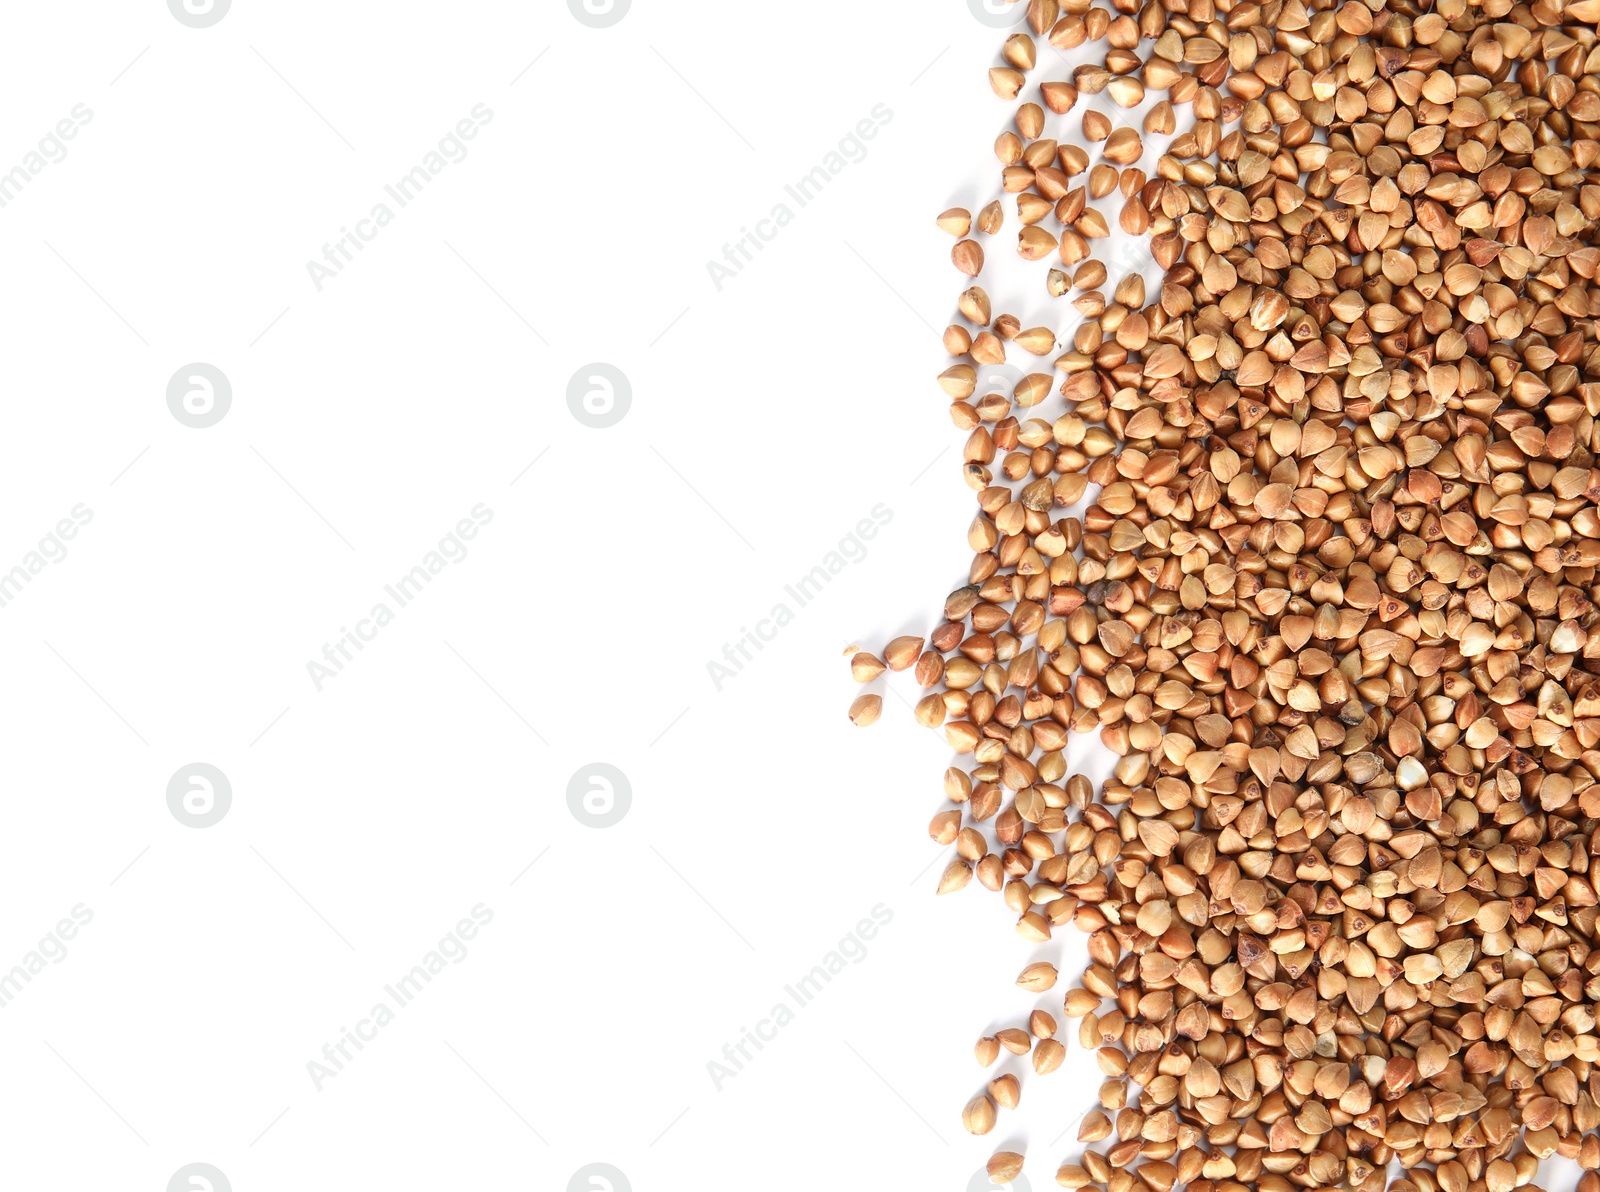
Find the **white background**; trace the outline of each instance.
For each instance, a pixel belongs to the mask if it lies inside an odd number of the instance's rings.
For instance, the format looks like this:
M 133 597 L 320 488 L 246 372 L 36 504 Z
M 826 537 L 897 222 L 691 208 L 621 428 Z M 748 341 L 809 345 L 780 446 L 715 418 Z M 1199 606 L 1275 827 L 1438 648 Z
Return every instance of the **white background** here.
M 993 139 L 1010 117 L 984 80 L 1001 36 L 957 0 L 920 5 L 636 3 L 613 27 L 588 28 L 561 3 L 385 4 L 240 1 L 212 28 L 186 28 L 160 0 L 7 5 L 0 45 L 0 172 L 17 165 L 79 103 L 94 116 L 0 213 L 8 381 L 0 459 L 0 571 L 10 570 L 79 502 L 93 519 L 0 613 L 10 768 L 0 846 L 0 971 L 20 962 L 79 903 L 94 920 L 0 1012 L 9 1187 L 161 1190 L 186 1163 L 212 1163 L 235 1189 L 566 1188 L 585 1164 L 610 1163 L 632 1189 L 964 1187 L 995 1149 L 1027 1150 L 1031 1185 L 1048 1187 L 1101 1078 L 1064 1022 L 1070 1066 L 1042 1081 L 1013 1056 L 997 1068 L 1024 1074 L 1023 1107 L 982 1140 L 961 1131 L 960 1107 L 984 1085 L 972 1042 L 1059 1000 L 1084 956 L 1075 933 L 1026 947 L 995 895 L 932 896 L 944 855 L 924 835 L 950 754 L 893 693 L 872 731 L 850 727 L 844 646 L 927 630 L 965 572 L 972 499 L 935 375 L 946 363 L 936 338 L 962 286 L 933 215 L 994 197 Z M 319 292 L 306 268 L 480 103 L 494 114 L 458 159 Z M 306 1068 L 480 902 L 494 921 L 320 1091 Z M 481 503 L 494 520 L 321 691 L 306 666 Z M 893 921 L 720 1091 L 707 1069 L 879 905 Z M 233 405 L 210 429 L 185 427 L 166 408 L 167 381 L 189 362 L 210 362 L 231 380 Z M 234 799 L 221 823 L 197 831 L 168 812 L 167 781 L 196 760 L 226 773 Z M 594 761 L 621 769 L 633 801 L 615 827 L 587 827 L 567 807 L 568 780 Z M 626 375 L 632 403 L 616 425 L 596 430 L 568 410 L 568 381 L 593 361 Z M 893 518 L 811 605 L 785 594 L 881 504 Z M 804 210 L 785 194 L 880 105 L 893 117 Z M 795 219 L 720 290 L 706 265 L 781 202 Z M 720 691 L 707 665 L 781 602 L 794 620 Z M 995 309 L 1050 320 L 1041 266 Z M 1036 998 L 1011 983 L 1031 959 L 1055 959 L 1070 980 Z M 988 248 L 1009 257 L 1015 214 Z
M 934 373 L 959 282 L 932 216 L 952 202 L 981 206 L 1006 110 L 984 81 L 1000 36 L 956 0 L 916 8 L 639 3 L 613 28 L 586 28 L 561 3 L 323 4 L 240 1 L 212 28 L 186 28 L 158 0 L 6 6 L 0 170 L 17 165 L 80 102 L 93 119 L 0 213 L 9 377 L 0 465 L 0 570 L 10 570 L 79 502 L 94 518 L 0 613 L 10 767 L 0 851 L 0 966 L 15 966 L 79 902 L 94 920 L 0 1012 L 10 1187 L 161 1189 L 187 1163 L 212 1163 L 235 1188 L 563 1188 L 586 1163 L 611 1163 L 633 1188 L 962 1187 L 995 1148 L 1028 1145 L 1033 1186 L 1047 1187 L 1099 1078 L 1029 1081 L 1023 1109 L 984 1140 L 964 1135 L 959 1109 L 983 1084 L 970 1045 L 1040 1003 L 1011 985 L 1030 958 L 996 896 L 933 897 L 942 855 L 924 836 L 949 752 L 892 694 L 879 727 L 854 730 L 843 646 L 930 628 L 945 593 L 963 580 L 971 499 Z M 454 563 L 319 692 L 306 667 L 481 501 L 495 516 Z M 455 161 L 320 293 L 305 268 L 481 102 L 495 115 Z M 717 691 L 706 666 L 881 503 L 894 519 L 743 673 Z M 321 1092 L 306 1069 L 479 902 L 495 920 Z M 881 103 L 892 122 L 720 293 L 705 267 Z M 881 902 L 894 917 L 854 963 L 719 1092 L 706 1069 Z M 228 775 L 234 802 L 220 824 L 196 831 L 167 810 L 168 778 L 198 760 Z M 173 372 L 199 360 L 230 378 L 232 408 L 209 430 L 180 425 L 165 404 Z M 568 778 L 596 760 L 626 773 L 633 805 L 617 826 L 596 831 L 568 812 Z M 633 404 L 610 429 L 585 427 L 567 409 L 568 379 L 595 360 L 623 370 Z

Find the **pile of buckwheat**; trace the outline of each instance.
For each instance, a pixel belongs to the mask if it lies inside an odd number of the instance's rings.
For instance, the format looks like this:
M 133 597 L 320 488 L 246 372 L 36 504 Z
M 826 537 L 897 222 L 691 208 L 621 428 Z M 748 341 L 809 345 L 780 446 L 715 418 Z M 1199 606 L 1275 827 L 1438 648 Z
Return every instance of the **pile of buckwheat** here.
M 857 681 L 910 669 L 926 692 L 915 715 L 970 761 L 949 769 L 931 836 L 956 847 L 939 892 L 978 884 L 1001 894 L 1030 943 L 1070 924 L 1087 933 L 1091 965 L 1061 1006 L 1107 1079 L 1077 1135 L 1090 1149 L 1055 1173 L 1062 1187 L 1113 1192 L 1500 1191 L 1533 1186 L 1539 1160 L 1558 1154 L 1584 1168 L 1577 1192 L 1600 1192 L 1600 940 L 1590 856 L 1600 852 L 1600 466 L 1600 286 L 1600 1 L 1375 0 L 1032 1 L 989 81 L 1003 101 L 1022 101 L 995 147 L 1004 202 L 941 214 L 957 270 L 976 280 L 1015 227 L 1018 255 L 1048 264 L 1041 301 L 1067 300 L 1084 319 L 1061 351 L 1055 330 L 997 312 L 974 279 L 943 339 L 955 362 L 938 377 L 965 441 L 964 476 L 977 495 L 969 583 L 950 594 L 936 630 L 851 659 Z M 1025 1054 L 1042 1077 L 1064 1061 L 1055 1017 L 1038 1008 L 1024 1024 L 978 1041 L 979 1064 Z M 1111 229 L 1094 203 L 1116 195 L 1122 232 L 1143 237 L 1165 276 L 1156 295 L 1092 257 Z M 1093 733 L 1121 759 L 1098 793 L 1063 760 L 1069 732 Z M 1003 1074 L 965 1106 L 965 1128 L 983 1135 L 1020 1102 L 1020 1081 Z M 983 392 L 983 366 L 1054 355 L 1007 392 Z M 1117 111 L 1143 107 L 1142 131 L 1097 111 L 1059 120 L 1102 91 Z M 1039 961 L 1017 980 L 1032 993 L 1055 986 L 1056 967 Z M 1102 64 L 1049 69 L 1083 44 L 1104 45 Z M 1017 1176 L 1024 1157 L 1001 1151 L 988 1166 L 998 1183 Z M 851 710 L 859 725 L 877 720 L 882 697 L 865 695 Z M 1153 177 L 1138 168 L 1146 136 L 1161 139 Z

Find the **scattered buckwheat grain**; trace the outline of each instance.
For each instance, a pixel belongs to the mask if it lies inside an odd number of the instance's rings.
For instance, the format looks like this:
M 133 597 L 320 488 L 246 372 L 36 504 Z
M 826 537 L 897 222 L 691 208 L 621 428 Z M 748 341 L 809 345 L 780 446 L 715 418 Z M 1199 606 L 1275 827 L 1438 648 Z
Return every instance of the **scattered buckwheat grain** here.
M 1512 1192 L 1551 1154 L 1578 1161 L 1581 1192 L 1600 1192 L 1600 898 L 1589 872 L 1600 834 L 1600 362 L 1600 36 L 1600 0 L 1166 0 L 1156 3 L 1025 0 L 1029 31 L 1008 37 L 988 81 L 1002 101 L 1021 101 L 996 144 L 995 195 L 976 224 L 988 235 L 1015 209 L 1021 259 L 1045 263 L 1039 317 L 994 316 L 968 211 L 941 214 L 961 286 L 939 383 L 964 442 L 963 476 L 975 494 L 968 576 L 927 638 L 896 638 L 881 657 L 928 689 L 915 714 L 960 753 L 931 834 L 956 848 L 938 891 L 978 884 L 1001 895 L 1029 944 L 1069 925 L 1087 933 L 1091 965 L 1061 1002 L 1065 1027 L 1044 1011 L 978 1042 L 979 1065 L 1028 1053 L 1038 1077 L 1061 1065 L 1065 1038 L 1093 1051 L 1107 1082 L 1076 1131 L 1089 1150 L 1056 1171 L 1060 1186 L 1097 1192 Z M 1094 259 L 1109 221 L 1145 240 L 1164 276 L 1156 293 Z M 1120 760 L 1098 792 L 1066 766 L 1072 733 L 1094 733 Z M 1021 1096 L 1015 1077 L 1000 1077 L 965 1106 L 965 1129 L 985 1135 Z M 1055 352 L 1007 393 L 980 389 L 980 366 Z M 1056 969 L 1036 961 L 1016 981 L 1026 991 L 1050 990 Z M 1143 115 L 1071 109 L 1102 92 L 1114 109 L 1158 101 Z M 1058 52 L 1094 43 L 1099 60 L 1064 73 Z M 1021 1173 L 1022 1154 L 998 1152 L 988 1169 L 1002 1183 Z M 857 724 L 876 718 L 882 699 L 866 695 L 851 710 Z M 858 652 L 854 677 L 875 679 L 886 663 Z

